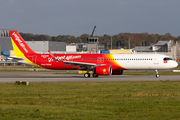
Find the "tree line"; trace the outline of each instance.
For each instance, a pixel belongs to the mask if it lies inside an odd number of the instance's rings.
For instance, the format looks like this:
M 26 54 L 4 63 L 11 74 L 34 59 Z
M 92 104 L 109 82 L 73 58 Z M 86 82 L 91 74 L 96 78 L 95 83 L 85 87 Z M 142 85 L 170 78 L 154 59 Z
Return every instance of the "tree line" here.
M 111 36 L 106 34 L 105 34 L 102 36 L 93 36 L 99 38 L 99 44 L 104 44 L 106 49 L 109 49 L 111 45 L 111 37 L 112 37 L 112 41 L 113 49 L 124 48 L 128 48 L 128 39 L 130 39 L 130 44 L 131 48 L 135 47 L 136 46 L 148 46 L 152 45 L 156 43 L 160 40 L 163 41 L 172 40 L 176 41 L 180 41 L 180 36 L 176 37 L 173 37 L 170 33 L 166 33 L 165 35 L 154 34 L 142 33 L 119 33 L 119 34 Z M 77 37 L 69 35 L 60 35 L 56 36 L 42 35 L 27 33 L 20 33 L 20 35 L 25 39 L 23 40 L 30 41 L 51 41 L 66 42 L 67 44 L 74 43 L 87 43 L 87 38 L 90 37 L 90 34 L 83 34 L 79 37 Z

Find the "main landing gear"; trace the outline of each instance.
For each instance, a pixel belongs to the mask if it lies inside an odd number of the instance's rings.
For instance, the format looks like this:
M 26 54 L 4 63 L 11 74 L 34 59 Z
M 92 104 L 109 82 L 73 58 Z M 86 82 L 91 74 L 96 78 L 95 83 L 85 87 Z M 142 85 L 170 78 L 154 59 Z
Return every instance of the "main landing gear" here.
M 90 77 L 90 73 L 85 73 L 84 76 L 86 78 Z
M 156 77 L 159 78 L 161 76 L 158 74 L 158 70 L 155 70 L 156 74 Z
M 90 77 L 90 73 L 85 73 L 84 76 L 86 78 Z M 94 72 L 92 75 L 94 77 L 98 77 L 98 74 L 97 76 Z
M 94 73 L 93 72 L 93 77 L 98 77 L 98 75 Z

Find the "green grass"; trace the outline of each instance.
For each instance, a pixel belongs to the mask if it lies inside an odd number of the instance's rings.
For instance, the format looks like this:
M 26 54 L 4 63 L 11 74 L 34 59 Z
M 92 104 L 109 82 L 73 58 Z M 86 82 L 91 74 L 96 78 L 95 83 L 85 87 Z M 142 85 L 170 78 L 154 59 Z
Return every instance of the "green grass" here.
M 125 119 L 129 120 L 132 119 L 143 120 L 147 119 L 154 120 L 159 120 L 180 119 L 180 82 L 173 82 L 166 80 L 168 81 L 154 82 L 84 82 L 70 83 L 66 82 L 64 83 L 30 83 L 30 86 L 17 85 L 11 84 L 0 84 L 0 120 L 23 119 L 37 119 L 35 120 L 44 119 L 66 119 L 77 120 L 92 119 L 100 120 L 109 119 Z

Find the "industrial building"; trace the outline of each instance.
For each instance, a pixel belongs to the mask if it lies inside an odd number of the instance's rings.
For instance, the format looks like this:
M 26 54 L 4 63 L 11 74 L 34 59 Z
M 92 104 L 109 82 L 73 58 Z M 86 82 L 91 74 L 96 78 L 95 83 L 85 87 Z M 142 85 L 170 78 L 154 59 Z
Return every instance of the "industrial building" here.
M 26 42 L 31 49 L 36 52 L 43 52 L 43 53 L 48 51 L 48 50 L 56 52 L 54 51 L 66 51 L 66 43 L 65 42 L 61 42 L 47 41 L 26 41 Z
M 158 52 L 156 53 L 167 55 L 173 58 L 174 59 L 180 59 L 180 52 L 179 43 L 178 41 L 174 42 L 173 40 L 168 40 L 170 41 L 159 41 L 155 44 L 150 46 L 137 46 L 134 48 L 132 50 L 137 53 L 153 53 Z
M 6 50 L 12 50 L 13 49 L 12 44 L 10 38 L 9 30 L 11 29 L 0 29 L 0 52 Z

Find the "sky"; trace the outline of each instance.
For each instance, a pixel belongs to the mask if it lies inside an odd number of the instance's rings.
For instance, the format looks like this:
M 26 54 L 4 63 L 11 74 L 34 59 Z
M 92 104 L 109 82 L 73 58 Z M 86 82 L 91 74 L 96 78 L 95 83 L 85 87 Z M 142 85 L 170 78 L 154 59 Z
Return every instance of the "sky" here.
M 180 14 L 179 16 L 180 8 L 180 0 L 0 0 L 0 28 L 17 30 L 18 32 L 38 34 L 44 34 L 52 36 L 65 35 L 72 35 L 76 37 L 80 36 L 86 33 L 91 34 L 95 25 L 96 29 L 93 35 L 103 36 L 104 34 L 111 35 L 116 35 L 120 33 L 141 33 L 158 34 L 163 35 L 169 33 L 174 37 L 180 36 Z

